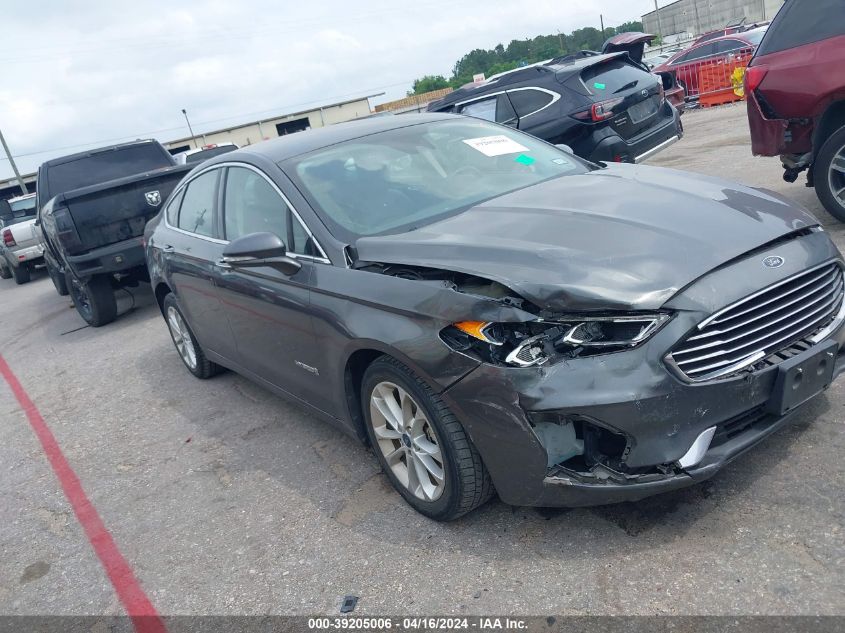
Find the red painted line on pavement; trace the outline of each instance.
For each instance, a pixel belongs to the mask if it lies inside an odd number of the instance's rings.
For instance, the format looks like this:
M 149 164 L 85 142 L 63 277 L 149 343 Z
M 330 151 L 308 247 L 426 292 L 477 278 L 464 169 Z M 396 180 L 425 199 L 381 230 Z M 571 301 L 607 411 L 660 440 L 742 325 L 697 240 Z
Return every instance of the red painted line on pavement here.
M 141 587 L 130 566 L 122 554 L 96 509 L 86 494 L 78 478 L 63 453 L 51 430 L 4 358 L 0 354 L 0 373 L 6 381 L 27 417 L 34 432 L 41 444 L 44 452 L 76 516 L 134 626 L 137 633 L 166 633 L 166 628 L 159 614 Z

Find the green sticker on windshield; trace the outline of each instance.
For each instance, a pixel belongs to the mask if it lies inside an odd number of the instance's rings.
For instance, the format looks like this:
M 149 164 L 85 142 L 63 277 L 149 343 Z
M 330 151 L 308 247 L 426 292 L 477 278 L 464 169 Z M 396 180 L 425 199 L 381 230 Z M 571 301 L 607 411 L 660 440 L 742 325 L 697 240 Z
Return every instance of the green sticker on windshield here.
M 522 154 L 513 160 L 524 165 L 530 165 L 534 163 L 536 159 L 530 156 Z
M 594 85 L 595 88 L 601 90 L 605 90 L 606 88 L 606 84 L 597 82 L 595 82 Z

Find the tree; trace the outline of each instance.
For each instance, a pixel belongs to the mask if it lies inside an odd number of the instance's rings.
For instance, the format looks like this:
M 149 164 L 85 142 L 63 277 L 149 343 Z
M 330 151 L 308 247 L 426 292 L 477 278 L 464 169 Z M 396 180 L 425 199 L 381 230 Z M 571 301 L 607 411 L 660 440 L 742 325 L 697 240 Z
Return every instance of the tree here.
M 449 82 L 441 75 L 426 75 L 414 81 L 412 90 L 407 93 L 408 96 L 417 95 L 449 87 Z
M 616 34 L 627 32 L 643 32 L 643 26 L 642 22 L 638 21 L 631 21 L 622 24 L 615 29 Z

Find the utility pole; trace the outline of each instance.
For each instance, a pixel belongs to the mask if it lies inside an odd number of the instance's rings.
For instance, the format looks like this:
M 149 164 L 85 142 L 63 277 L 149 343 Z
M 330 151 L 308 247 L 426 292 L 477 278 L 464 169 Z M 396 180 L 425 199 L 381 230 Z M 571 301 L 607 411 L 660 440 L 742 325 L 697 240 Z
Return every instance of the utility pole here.
M 196 137 L 193 131 L 187 114 L 186 109 L 182 109 L 182 112 L 185 117 L 189 130 L 191 134 L 193 143 L 195 148 L 198 148 Z
M 695 35 L 701 35 L 702 33 L 701 25 L 700 20 L 698 9 L 698 4 L 697 0 L 693 2 L 694 11 L 695 13 L 696 31 Z M 765 0 L 762 1 L 765 2 Z
M 604 38 L 604 31 L 603 14 L 600 14 L 601 30 L 602 38 Z
M 557 31 L 559 38 L 560 52 L 563 53 L 564 51 L 563 41 L 561 32 L 558 29 Z
M 23 195 L 27 195 L 28 191 L 26 186 L 22 179 L 15 162 L 12 156 L 1 130 L 0 131 L 0 142 L 2 145 L 13 171 Z
M 655 11 L 657 20 L 658 28 L 658 35 L 661 39 L 662 43 L 663 35 L 663 31 L 661 23 L 658 4 L 658 0 L 654 0 L 655 7 Z

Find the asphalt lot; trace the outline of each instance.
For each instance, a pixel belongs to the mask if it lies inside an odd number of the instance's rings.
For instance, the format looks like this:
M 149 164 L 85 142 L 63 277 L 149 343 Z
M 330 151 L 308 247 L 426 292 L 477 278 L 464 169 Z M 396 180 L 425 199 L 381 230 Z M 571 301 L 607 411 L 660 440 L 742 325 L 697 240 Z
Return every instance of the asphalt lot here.
M 341 595 L 360 596 L 356 614 L 845 614 L 845 379 L 809 406 L 796 421 L 703 485 L 638 503 L 573 511 L 512 508 L 496 500 L 455 524 L 437 524 L 417 514 L 394 493 L 366 448 L 232 372 L 208 381 L 196 381 L 182 366 L 147 286 L 120 297 L 125 316 L 101 330 L 87 329 L 67 299 L 58 297 L 42 271 L 25 287 L 0 280 L 0 351 L 40 411 L 147 595 L 161 614 L 337 614 Z M 6 383 L 0 385 L 0 614 L 123 614 L 122 607 L 53 473 L 25 415 Z M 744 105 L 685 114 L 686 138 L 650 162 L 731 178 L 784 193 L 818 214 L 840 247 L 845 249 L 845 229 L 823 212 L 811 188 L 782 182 L 778 160 L 751 158 Z

